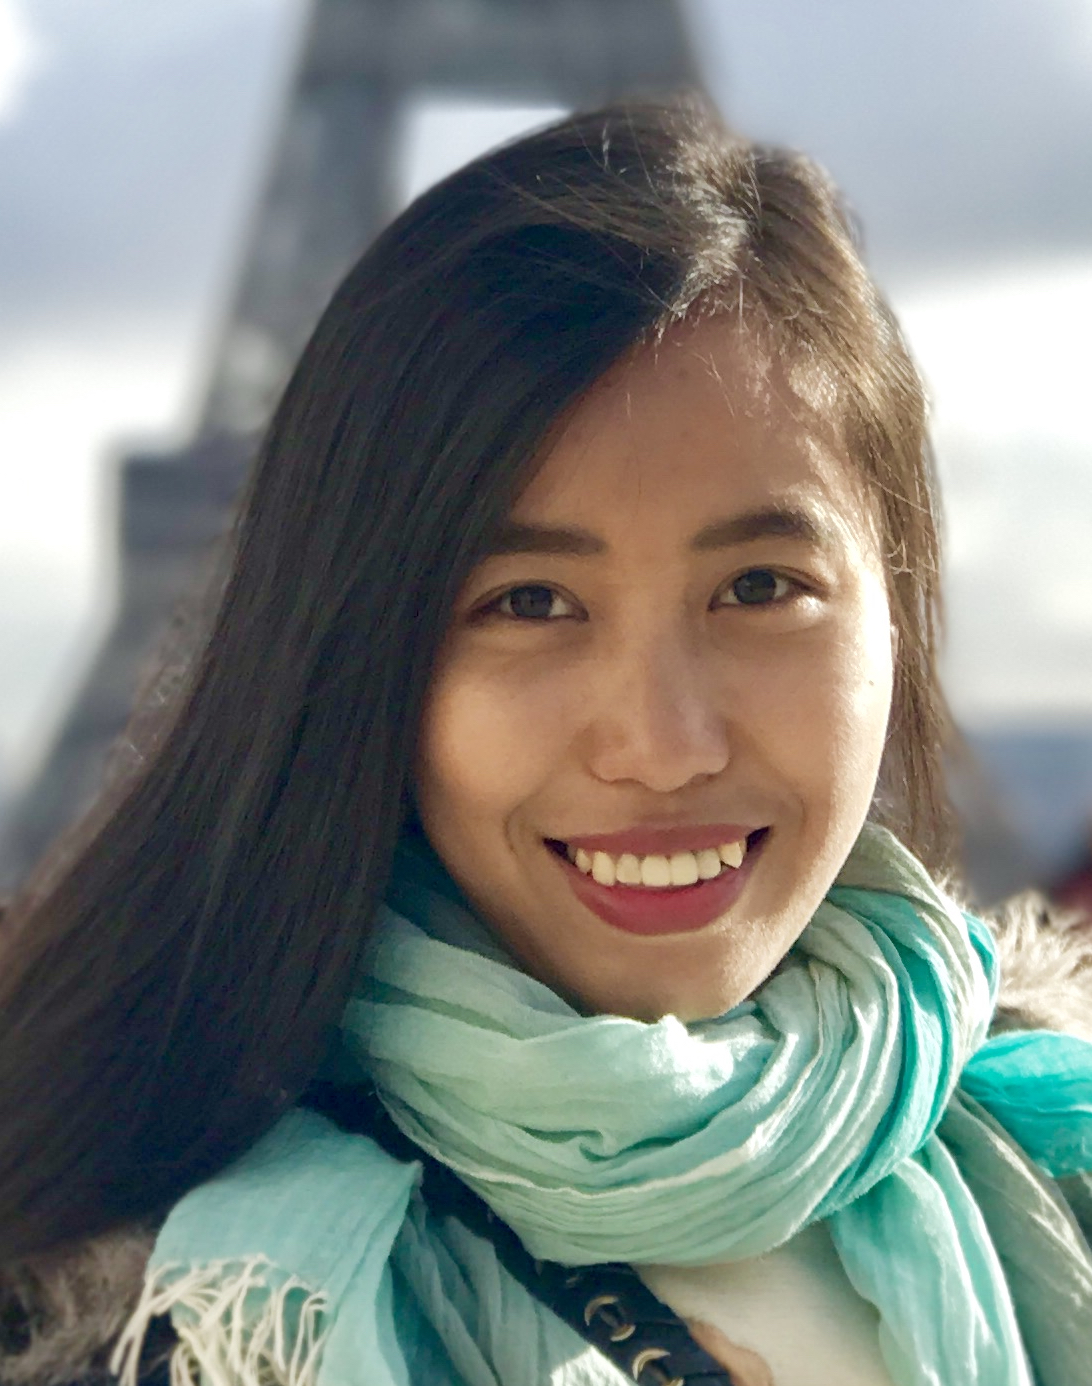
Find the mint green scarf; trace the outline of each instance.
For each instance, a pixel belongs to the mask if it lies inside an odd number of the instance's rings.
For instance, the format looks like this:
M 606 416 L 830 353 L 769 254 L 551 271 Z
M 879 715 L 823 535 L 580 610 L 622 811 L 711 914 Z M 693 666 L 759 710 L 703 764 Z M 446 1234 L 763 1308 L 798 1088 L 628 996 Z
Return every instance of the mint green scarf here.
M 1043 1034 L 984 1042 L 996 989 L 993 948 L 985 928 L 961 914 L 890 835 L 869 827 L 794 950 L 754 997 L 716 1021 L 685 1027 L 671 1016 L 653 1025 L 612 1016 L 586 1017 L 511 965 L 444 884 L 416 868 L 401 873 L 344 1020 L 338 1070 L 346 1078 L 372 1077 L 393 1119 L 421 1148 L 458 1171 L 538 1256 L 576 1265 L 615 1260 L 695 1265 L 760 1255 L 824 1218 L 852 1285 L 879 1309 L 882 1353 L 897 1386 L 1073 1386 L 1092 1354 L 1092 1259 L 1071 1217 L 1046 1177 L 1092 1169 L 1092 1044 Z M 490 1357 L 493 1286 L 470 1290 L 482 1303 L 454 1324 L 442 1278 L 419 1269 L 432 1255 L 420 1216 L 403 1236 L 360 1211 L 378 1206 L 377 1179 L 359 1184 L 347 1271 L 330 1264 L 331 1231 L 354 1179 L 316 1174 L 349 1137 L 296 1123 L 240 1165 L 183 1200 L 162 1230 L 145 1304 L 127 1340 L 130 1361 L 144 1318 L 168 1307 L 208 1386 L 232 1386 L 258 1379 L 335 1386 L 405 1380 L 406 1337 L 375 1328 L 375 1357 L 354 1376 L 337 1341 L 338 1321 L 376 1321 L 409 1235 L 416 1251 L 401 1273 L 455 1362 L 470 1332 L 484 1367 L 460 1378 L 515 1384 Z M 403 1214 L 412 1201 L 408 1186 L 391 1204 Z M 318 1209 L 298 1208 L 305 1187 Z

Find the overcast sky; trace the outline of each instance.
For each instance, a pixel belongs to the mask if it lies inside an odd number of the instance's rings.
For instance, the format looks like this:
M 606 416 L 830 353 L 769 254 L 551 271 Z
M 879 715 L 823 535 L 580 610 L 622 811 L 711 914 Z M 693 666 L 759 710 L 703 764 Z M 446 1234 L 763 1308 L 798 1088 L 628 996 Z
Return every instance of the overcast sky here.
M 1092 0 L 697 0 L 688 6 L 712 91 L 745 131 L 803 146 L 830 166 L 862 218 L 870 260 L 896 302 L 933 391 L 950 518 L 951 696 L 968 725 L 1092 720 L 1092 427 L 1087 406 L 1092 312 Z M 125 442 L 184 439 L 201 386 L 200 364 L 233 276 L 304 14 L 298 0 L 0 0 L 0 783 L 28 774 L 107 615 L 112 543 L 100 520 L 111 513 L 109 454 Z M 447 115 L 443 127 L 472 143 L 506 127 Z M 440 168 L 445 150 L 417 148 L 416 177 Z

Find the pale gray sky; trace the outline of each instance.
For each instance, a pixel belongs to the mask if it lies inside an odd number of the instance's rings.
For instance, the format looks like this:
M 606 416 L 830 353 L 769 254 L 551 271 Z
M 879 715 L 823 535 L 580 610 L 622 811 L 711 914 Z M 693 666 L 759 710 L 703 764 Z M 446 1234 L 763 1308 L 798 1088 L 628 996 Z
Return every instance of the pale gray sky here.
M 934 393 L 951 528 L 951 694 L 968 724 L 1092 720 L 1092 427 L 1085 405 L 1089 359 L 1083 325 L 1092 320 L 1092 0 L 925 0 L 887 4 L 856 0 L 693 0 L 689 5 L 711 86 L 730 116 L 748 132 L 800 145 L 829 165 L 862 218 L 871 261 L 894 297 Z M 199 387 L 202 352 L 215 329 L 261 172 L 303 9 L 292 0 L 0 0 L 0 783 L 29 774 L 105 618 L 111 573 L 109 452 L 127 442 L 184 437 Z M 444 122 L 470 148 L 507 132 L 480 114 Z M 418 143 L 417 177 L 445 155 Z

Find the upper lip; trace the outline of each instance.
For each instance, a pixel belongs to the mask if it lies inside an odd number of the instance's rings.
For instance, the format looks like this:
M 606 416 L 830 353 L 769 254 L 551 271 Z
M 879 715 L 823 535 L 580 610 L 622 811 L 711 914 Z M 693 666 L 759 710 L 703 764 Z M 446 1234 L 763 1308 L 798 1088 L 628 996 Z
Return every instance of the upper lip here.
M 680 824 L 665 826 L 640 826 L 612 833 L 584 835 L 555 839 L 574 849 L 580 848 L 588 852 L 600 851 L 615 856 L 627 853 L 639 856 L 650 855 L 668 855 L 683 851 L 698 851 L 744 840 L 761 825 L 746 825 L 734 823 L 700 824 Z

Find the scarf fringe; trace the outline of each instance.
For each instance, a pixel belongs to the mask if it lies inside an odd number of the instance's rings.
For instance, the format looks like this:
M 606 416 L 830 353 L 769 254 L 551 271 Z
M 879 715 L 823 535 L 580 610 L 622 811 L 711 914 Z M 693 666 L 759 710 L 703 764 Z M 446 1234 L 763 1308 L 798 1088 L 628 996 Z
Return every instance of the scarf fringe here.
M 162 1266 L 147 1280 L 139 1303 L 118 1340 L 109 1366 L 121 1386 L 137 1386 L 144 1343 L 151 1321 L 176 1309 L 184 1311 L 172 1319 L 178 1340 L 170 1359 L 170 1386 L 317 1386 L 318 1367 L 328 1331 L 322 1321 L 330 1306 L 327 1294 L 313 1289 L 296 1276 L 285 1276 L 264 1256 L 246 1259 L 211 1262 L 186 1272 L 178 1265 Z M 247 1305 L 248 1297 L 261 1295 L 265 1302 L 257 1315 Z M 298 1306 L 289 1302 L 299 1296 Z

